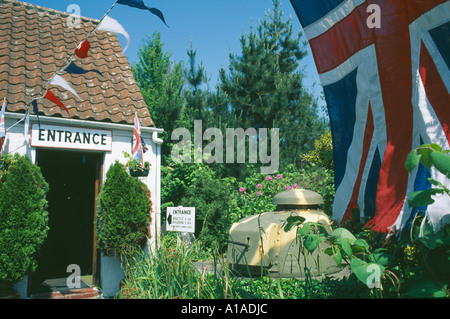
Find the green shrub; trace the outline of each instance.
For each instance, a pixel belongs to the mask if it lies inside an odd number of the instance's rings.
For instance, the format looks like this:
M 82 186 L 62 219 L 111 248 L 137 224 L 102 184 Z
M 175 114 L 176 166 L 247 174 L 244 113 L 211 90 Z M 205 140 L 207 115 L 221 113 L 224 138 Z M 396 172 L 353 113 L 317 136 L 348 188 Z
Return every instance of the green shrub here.
M 218 179 L 213 171 L 207 167 L 198 170 L 192 176 L 192 185 L 186 189 L 185 194 L 181 201 L 181 205 L 187 207 L 196 207 L 196 237 L 200 239 L 205 247 L 213 247 L 218 243 L 220 252 L 226 248 L 228 237 L 228 232 L 230 225 L 228 216 L 229 204 L 229 199 L 232 188 L 230 187 L 228 179 Z
M 126 254 L 124 260 L 124 279 L 118 298 L 127 299 L 222 299 L 239 297 L 233 292 L 233 278 L 231 278 L 226 265 L 221 264 L 217 265 L 224 271 L 214 270 L 213 266 L 209 264 L 209 269 L 197 269 L 193 261 L 202 245 L 198 240 L 193 243 L 187 249 L 182 242 L 178 247 L 176 236 L 170 234 L 161 238 L 158 247 L 151 249 L 147 252 L 142 251 Z M 215 253 L 218 259 L 219 254 Z
M 333 171 L 313 165 L 300 169 L 296 169 L 293 165 L 289 165 L 282 173 L 270 175 L 266 175 L 256 172 L 249 177 L 243 182 L 239 182 L 230 198 L 230 217 L 231 223 L 237 222 L 244 217 L 275 210 L 276 206 L 272 204 L 273 197 L 277 194 L 287 189 L 294 188 L 301 188 L 314 191 L 322 195 L 325 203 L 323 206 L 325 213 L 331 215 L 331 209 L 334 198 L 334 176 Z
M 0 157 L 0 281 L 15 282 L 20 281 L 25 274 L 35 271 L 37 265 L 37 256 L 48 234 L 48 218 L 46 194 L 49 188 L 41 173 L 39 167 L 33 165 L 28 157 L 17 155 Z
M 106 175 L 106 180 L 98 197 L 97 207 L 98 211 L 97 230 L 97 247 L 108 253 L 117 253 L 122 254 L 130 249 L 141 248 L 146 244 L 149 233 L 149 227 L 151 206 L 151 202 L 149 198 L 150 193 L 146 185 L 137 179 L 129 176 L 122 164 L 116 161 L 109 169 Z

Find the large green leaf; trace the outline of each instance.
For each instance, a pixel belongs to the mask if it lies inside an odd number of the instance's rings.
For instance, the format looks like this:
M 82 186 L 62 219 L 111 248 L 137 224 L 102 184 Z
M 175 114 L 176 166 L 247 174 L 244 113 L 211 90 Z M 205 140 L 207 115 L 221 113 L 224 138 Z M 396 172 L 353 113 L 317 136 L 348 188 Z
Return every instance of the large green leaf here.
M 433 200 L 432 195 L 441 194 L 445 191 L 443 189 L 435 188 L 430 188 L 432 189 L 423 190 L 414 192 L 410 194 L 408 199 L 408 203 L 410 207 L 417 207 L 426 206 L 430 205 L 434 203 L 434 198 Z
M 436 167 L 436 169 L 440 171 L 440 172 L 448 177 L 450 177 L 450 156 L 441 152 L 437 152 L 435 151 L 430 153 L 430 160 L 432 164 Z
M 307 223 L 303 224 L 301 228 L 298 229 L 297 234 L 301 237 L 305 236 L 310 233 L 311 226 L 310 223 Z
M 355 244 L 353 243 L 357 240 L 356 238 L 351 232 L 344 228 L 337 228 L 335 229 L 334 229 L 331 235 L 333 240 L 335 240 L 339 238 L 345 238 L 349 239 L 351 244 Z
M 379 250 L 375 250 L 372 255 L 373 257 L 373 261 L 377 263 L 378 264 L 385 266 L 391 265 L 394 260 L 394 256 L 392 254 L 388 253 L 388 251 L 384 249 L 377 249 Z
M 353 255 L 351 244 L 351 240 L 347 238 L 342 237 L 335 239 L 335 244 L 341 247 L 344 252 L 350 257 Z
M 369 250 L 370 246 L 369 245 L 364 239 L 359 238 L 354 242 L 354 246 L 357 246 L 365 248 L 367 250 Z
M 436 238 L 434 232 L 433 226 L 429 223 L 425 223 L 422 228 L 422 233 L 418 240 L 420 242 L 426 247 L 430 249 L 435 249 L 436 245 Z
M 378 287 L 377 283 L 381 283 L 381 276 L 385 270 L 384 266 L 376 263 L 368 263 L 358 258 L 351 258 L 351 269 L 356 276 L 362 283 L 366 284 L 369 288 L 373 288 Z
M 416 150 L 414 150 L 410 152 L 405 163 L 405 167 L 407 170 L 410 174 L 419 163 L 420 161 L 421 155 L 416 152 Z
M 289 216 L 286 220 L 286 224 L 283 231 L 288 232 L 293 228 L 301 224 L 305 221 L 305 218 L 300 216 Z
M 340 249 L 333 249 L 334 253 L 334 259 L 337 265 L 340 266 L 342 262 L 342 255 Z
M 309 234 L 311 235 L 307 235 L 304 244 L 306 249 L 311 253 L 318 247 L 320 243 L 326 239 L 325 237 L 319 234 Z

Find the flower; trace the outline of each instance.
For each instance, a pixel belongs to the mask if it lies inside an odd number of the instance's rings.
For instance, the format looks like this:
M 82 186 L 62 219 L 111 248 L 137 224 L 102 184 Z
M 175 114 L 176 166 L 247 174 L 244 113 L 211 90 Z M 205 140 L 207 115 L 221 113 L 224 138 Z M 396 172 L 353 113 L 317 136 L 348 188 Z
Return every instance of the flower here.
M 261 190 L 260 192 L 259 190 L 256 195 L 259 196 L 263 195 L 262 194 Z
M 292 189 L 292 187 L 288 185 L 287 187 L 286 185 L 286 190 L 288 190 Z
M 256 185 L 257 190 L 258 189 L 262 189 L 263 188 L 262 183 L 261 185 L 260 183 Z
M 292 188 L 297 189 L 298 188 L 298 184 L 296 183 L 295 182 L 292 186 Z
M 276 179 L 281 179 L 282 177 L 282 175 L 281 174 L 277 174 L 276 177 Z
M 266 182 L 267 181 L 268 181 L 272 180 L 272 176 L 268 175 L 265 177 Z
M 239 190 L 240 193 L 245 193 L 246 189 L 244 187 L 240 187 Z

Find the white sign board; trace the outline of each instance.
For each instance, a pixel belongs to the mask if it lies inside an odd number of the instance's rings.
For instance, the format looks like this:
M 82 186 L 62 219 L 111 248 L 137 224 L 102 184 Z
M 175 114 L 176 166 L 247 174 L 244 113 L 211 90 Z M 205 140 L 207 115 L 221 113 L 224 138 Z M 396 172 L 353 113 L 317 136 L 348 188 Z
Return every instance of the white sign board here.
M 166 226 L 166 230 L 169 231 L 184 232 L 195 233 L 195 207 L 167 207 Z
M 36 124 L 32 124 L 31 133 L 31 146 L 36 147 L 61 148 L 66 149 L 96 150 L 99 151 L 112 151 L 112 131 L 108 130 L 87 129 L 85 128 L 47 125 L 40 125 L 40 127 Z

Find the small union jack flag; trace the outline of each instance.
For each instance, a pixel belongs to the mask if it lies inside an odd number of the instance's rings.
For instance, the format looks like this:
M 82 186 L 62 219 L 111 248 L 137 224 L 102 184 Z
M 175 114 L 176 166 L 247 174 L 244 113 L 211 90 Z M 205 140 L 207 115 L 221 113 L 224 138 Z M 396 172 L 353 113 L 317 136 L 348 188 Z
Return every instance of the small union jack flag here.
M 393 232 L 407 229 L 418 210 L 408 206 L 407 195 L 413 192 L 430 188 L 429 177 L 438 180 L 449 188 L 450 180 L 435 170 L 429 173 L 422 165 L 409 175 L 404 165 L 409 153 L 422 144 L 435 143 L 449 150 L 450 136 L 450 48 L 448 44 L 450 24 L 450 1 L 444 0 L 291 0 L 310 45 L 324 90 L 328 108 L 333 139 L 336 196 L 333 207 L 333 218 L 339 221 L 351 218 L 353 209 L 358 208 L 361 216 L 370 220 L 367 225 L 380 232 Z M 450 218 L 450 198 L 444 194 L 436 196 L 433 205 L 422 208 L 435 230 L 442 226 L 442 222 Z M 374 8 L 379 8 L 379 26 L 368 23 Z
M 135 113 L 134 123 L 133 136 L 133 158 L 141 161 L 141 165 L 143 169 L 144 165 L 143 155 L 148 149 L 141 135 L 141 125 L 137 115 L 137 113 Z
M 2 105 L 2 110 L 0 112 L 0 137 L 5 137 L 6 133 L 4 117 L 6 106 L 6 98 L 5 98 Z
M 4 98 L 4 99 L 1 111 L 0 112 L 0 152 L 2 149 L 3 144 L 6 134 L 5 122 L 4 118 L 6 107 L 6 98 Z

